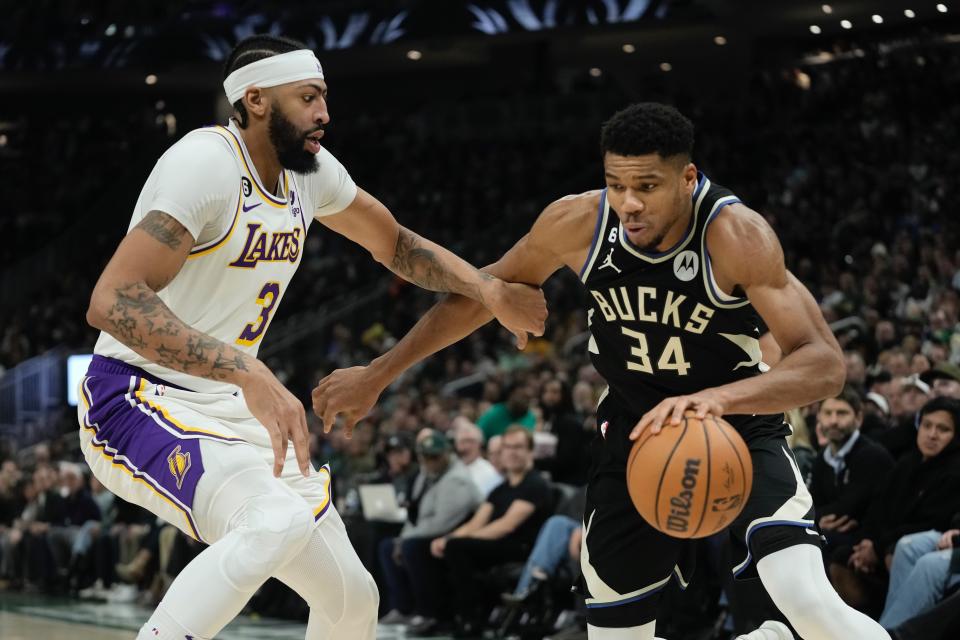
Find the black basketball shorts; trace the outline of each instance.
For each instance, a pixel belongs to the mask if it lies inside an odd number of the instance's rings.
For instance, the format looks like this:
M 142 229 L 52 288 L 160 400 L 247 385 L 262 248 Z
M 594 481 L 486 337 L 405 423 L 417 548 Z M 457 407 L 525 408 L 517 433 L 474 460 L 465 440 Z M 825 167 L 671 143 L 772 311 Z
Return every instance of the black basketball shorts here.
M 633 443 L 627 437 L 640 418 L 608 396 L 601 402 L 598 412 L 598 432 L 591 449 L 592 464 L 584 516 L 584 534 L 581 549 L 581 562 L 589 624 L 599 627 L 630 627 L 642 625 L 656 619 L 660 592 L 674 579 L 685 589 L 694 569 L 694 551 L 692 543 L 665 535 L 649 525 L 637 512 L 629 496 L 626 484 L 626 461 Z M 727 530 L 732 537 L 735 577 L 742 579 L 757 577 L 756 563 L 765 556 L 797 544 L 819 545 L 821 540 L 813 519 L 813 503 L 785 439 L 789 426 L 764 418 L 765 424 L 747 423 L 737 427 L 750 449 L 754 473 L 751 495 L 742 512 Z

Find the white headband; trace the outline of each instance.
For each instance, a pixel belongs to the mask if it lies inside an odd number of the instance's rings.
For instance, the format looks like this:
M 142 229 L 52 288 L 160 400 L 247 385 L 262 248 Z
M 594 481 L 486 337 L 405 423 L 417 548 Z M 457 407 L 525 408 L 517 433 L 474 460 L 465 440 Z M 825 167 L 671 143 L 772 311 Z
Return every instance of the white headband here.
M 322 68 L 314 53 L 310 50 L 302 49 L 269 57 L 252 63 L 233 71 L 223 83 L 223 88 L 231 105 L 242 98 L 249 87 L 270 87 L 310 79 L 324 79 Z

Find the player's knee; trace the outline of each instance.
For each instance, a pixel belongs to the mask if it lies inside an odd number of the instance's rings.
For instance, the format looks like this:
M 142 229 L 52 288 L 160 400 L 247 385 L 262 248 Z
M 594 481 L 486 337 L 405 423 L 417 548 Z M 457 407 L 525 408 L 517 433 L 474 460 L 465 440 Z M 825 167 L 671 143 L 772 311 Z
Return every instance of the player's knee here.
M 345 594 L 346 592 L 344 619 L 364 620 L 372 615 L 376 616 L 380 600 L 378 588 L 371 574 L 360 565 L 359 570 L 345 576 Z
M 297 554 L 309 540 L 314 522 L 312 513 L 306 503 L 294 496 L 272 494 L 252 498 L 244 505 L 241 515 L 240 524 L 234 532 L 238 553 L 232 556 L 228 565 L 225 558 L 224 574 L 240 589 L 247 589 L 256 586 Z

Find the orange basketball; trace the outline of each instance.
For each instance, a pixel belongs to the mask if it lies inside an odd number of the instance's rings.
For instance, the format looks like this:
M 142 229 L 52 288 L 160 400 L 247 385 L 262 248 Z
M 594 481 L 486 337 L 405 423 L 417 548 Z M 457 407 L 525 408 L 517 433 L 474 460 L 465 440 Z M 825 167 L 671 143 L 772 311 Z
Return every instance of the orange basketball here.
M 746 444 L 734 428 L 723 419 L 709 415 L 703 420 L 696 418 L 692 411 L 688 413 L 679 425 L 666 425 L 658 435 L 653 435 L 648 428 L 633 445 L 627 464 L 627 484 L 632 501 L 644 519 L 661 532 L 679 538 L 699 538 L 711 535 L 725 528 L 738 516 L 749 497 L 752 481 L 752 463 Z

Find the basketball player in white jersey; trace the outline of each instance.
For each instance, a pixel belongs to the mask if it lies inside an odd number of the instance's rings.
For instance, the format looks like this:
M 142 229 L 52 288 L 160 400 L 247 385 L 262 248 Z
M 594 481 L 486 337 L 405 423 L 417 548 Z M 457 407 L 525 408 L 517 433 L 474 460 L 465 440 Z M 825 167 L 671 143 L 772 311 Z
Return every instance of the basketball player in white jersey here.
M 224 89 L 237 113 L 228 126 L 191 131 L 160 158 L 144 186 L 125 237 L 97 283 L 86 318 L 102 332 L 82 387 L 79 413 L 82 450 L 96 477 L 115 494 L 145 507 L 209 546 L 181 572 L 137 639 L 196 640 L 213 638 L 242 608 L 267 577 L 275 576 L 297 591 L 310 605 L 307 639 L 374 639 L 379 599 L 375 585 L 349 543 L 343 524 L 330 502 L 330 468 L 311 469 L 304 407 L 256 357 L 258 346 L 302 256 L 305 235 L 314 220 L 364 246 L 379 261 L 403 278 L 430 290 L 454 292 L 477 300 L 515 334 L 542 333 L 546 310 L 542 293 L 534 287 L 507 283 L 481 273 L 451 253 L 399 225 L 385 206 L 356 186 L 345 169 L 320 143 L 329 118 L 323 70 L 313 53 L 294 41 L 257 35 L 238 44 L 226 63 Z

